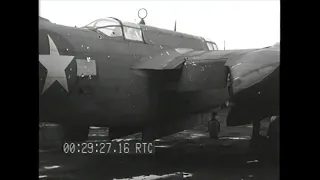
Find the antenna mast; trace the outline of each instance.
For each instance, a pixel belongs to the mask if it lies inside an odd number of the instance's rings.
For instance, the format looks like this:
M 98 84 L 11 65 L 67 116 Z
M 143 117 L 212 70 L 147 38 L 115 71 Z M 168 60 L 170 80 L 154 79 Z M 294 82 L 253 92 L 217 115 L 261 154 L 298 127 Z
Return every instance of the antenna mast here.
M 148 14 L 146 9 L 145 8 L 141 8 L 138 12 L 138 17 L 142 20 L 140 20 L 139 24 L 141 24 L 145 25 L 145 21 L 144 20 L 147 16 Z M 145 13 L 145 16 L 141 16 L 140 12 L 142 9 Z

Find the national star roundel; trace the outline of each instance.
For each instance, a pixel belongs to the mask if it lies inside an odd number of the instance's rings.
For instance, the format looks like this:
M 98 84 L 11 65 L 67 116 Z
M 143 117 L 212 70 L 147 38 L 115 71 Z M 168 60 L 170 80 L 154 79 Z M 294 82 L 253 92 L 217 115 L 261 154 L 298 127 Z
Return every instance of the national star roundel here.
M 44 30 L 40 30 L 39 33 L 39 89 L 39 95 L 49 95 L 51 94 L 55 96 L 59 93 L 59 95 L 64 96 L 68 95 L 72 91 L 74 86 L 76 82 L 77 74 L 77 66 L 75 58 L 75 52 L 73 47 L 69 41 L 62 35 Z

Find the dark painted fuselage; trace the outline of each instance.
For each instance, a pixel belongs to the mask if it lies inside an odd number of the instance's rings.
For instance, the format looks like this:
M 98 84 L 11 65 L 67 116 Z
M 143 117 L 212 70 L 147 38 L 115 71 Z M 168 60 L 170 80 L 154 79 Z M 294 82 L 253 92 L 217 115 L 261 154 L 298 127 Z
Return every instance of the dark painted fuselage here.
M 57 123 L 75 123 L 88 125 L 115 126 L 144 124 L 150 117 L 150 112 L 157 111 L 158 115 L 163 116 L 182 117 L 195 113 L 207 111 L 220 105 L 228 99 L 228 92 L 225 86 L 225 70 L 218 67 L 224 67 L 224 61 L 215 63 L 215 70 L 211 72 L 207 70 L 208 75 L 216 73 L 218 81 L 217 88 L 210 88 L 194 89 L 190 86 L 181 84 L 185 80 L 181 78 L 189 78 L 188 83 L 196 81 L 200 78 L 203 82 L 204 76 L 197 75 L 189 76 L 190 70 L 197 71 L 203 70 L 208 67 L 199 63 L 196 67 L 191 63 L 185 63 L 178 67 L 165 70 L 161 70 L 149 68 L 145 70 L 131 68 L 147 61 L 151 61 L 156 55 L 169 57 L 173 48 L 189 48 L 195 51 L 208 51 L 205 41 L 200 37 L 193 36 L 171 31 L 168 31 L 146 26 L 141 27 L 144 37 L 144 42 L 132 41 L 128 40 L 123 37 L 109 37 L 103 34 L 83 28 L 75 28 L 53 24 L 40 18 L 39 25 L 39 62 L 39 98 L 40 106 L 39 113 L 41 121 Z M 57 67 L 64 58 L 68 60 L 65 67 Z M 46 65 L 47 61 L 59 59 L 56 64 Z M 164 38 L 171 39 L 171 41 L 164 40 Z M 158 99 L 152 100 L 154 95 Z

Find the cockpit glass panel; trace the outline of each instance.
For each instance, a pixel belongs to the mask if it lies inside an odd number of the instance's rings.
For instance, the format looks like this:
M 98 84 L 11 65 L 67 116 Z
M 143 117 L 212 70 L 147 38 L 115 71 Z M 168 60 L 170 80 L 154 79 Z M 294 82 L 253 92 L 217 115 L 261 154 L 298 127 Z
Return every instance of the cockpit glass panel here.
M 142 33 L 141 29 L 140 29 L 129 27 L 124 26 L 123 29 L 124 27 L 124 34 L 126 39 L 131 40 L 139 41 L 143 41 Z
M 98 31 L 110 37 L 116 37 L 123 36 L 122 31 L 120 26 L 109 26 L 105 27 L 102 27 L 97 29 L 97 31 Z
M 106 18 L 104 19 L 99 19 L 85 26 L 84 28 L 92 29 L 97 31 L 98 32 L 106 35 L 107 36 L 112 37 L 116 37 L 123 36 L 123 35 L 120 22 L 117 21 L 117 20 L 110 18 Z
M 218 48 L 216 44 L 213 44 L 214 50 L 218 50 Z
M 208 48 L 210 51 L 214 50 L 214 47 L 212 43 L 208 42 L 206 43 Z
M 85 28 L 93 28 L 97 21 L 94 21 L 89 24 L 85 26 L 83 27 Z
M 114 26 L 119 25 L 119 23 L 115 21 L 110 19 L 105 19 L 107 20 L 102 20 L 97 22 L 95 25 L 96 28 L 107 26 Z
M 107 18 L 105 19 L 99 19 L 85 26 L 85 27 L 90 28 L 97 28 L 107 26 L 120 26 L 120 23 L 116 20 L 111 18 Z
M 123 26 L 133 27 L 139 29 L 140 29 L 140 26 L 137 24 L 129 22 L 122 21 Z
M 126 39 L 129 40 L 139 41 L 143 42 L 143 38 L 141 28 L 138 24 L 127 22 L 121 22 L 121 24 L 118 20 L 111 18 L 106 18 L 104 19 L 99 19 L 89 24 L 84 27 L 85 28 L 96 30 L 97 32 L 102 33 L 110 37 L 114 37 L 125 36 Z M 122 26 L 123 28 L 123 33 L 122 30 Z

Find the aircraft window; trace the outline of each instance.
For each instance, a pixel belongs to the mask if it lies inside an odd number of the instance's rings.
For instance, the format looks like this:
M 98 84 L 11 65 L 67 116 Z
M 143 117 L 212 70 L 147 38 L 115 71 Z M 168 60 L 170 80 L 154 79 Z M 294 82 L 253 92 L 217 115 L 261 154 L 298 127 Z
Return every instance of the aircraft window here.
M 97 20 L 85 26 L 85 27 L 89 28 L 87 27 L 92 28 L 96 28 L 108 26 L 120 26 L 120 23 L 117 21 L 113 19 L 100 19 L 98 20 Z
M 114 25 L 112 26 L 119 25 L 119 23 L 118 22 L 114 22 L 114 21 L 107 19 L 109 20 L 104 20 L 98 21 L 95 25 L 96 28 L 101 27 L 107 26 L 111 26 Z
M 123 29 L 124 27 L 124 34 L 126 39 L 131 40 L 139 41 L 143 41 L 142 34 L 142 33 L 141 29 L 140 29 L 129 27 L 124 26 Z
M 208 48 L 210 51 L 215 50 L 213 44 L 208 42 L 206 43 Z
M 93 22 L 83 27 L 88 28 L 93 28 L 96 23 L 96 21 Z
M 218 48 L 216 44 L 213 44 L 214 50 L 218 50 Z
M 110 37 L 116 37 L 123 36 L 121 27 L 119 26 L 108 26 L 106 27 L 98 28 L 97 30 L 102 33 Z
M 137 24 L 129 22 L 122 21 L 123 26 L 131 27 L 140 29 L 140 26 Z

